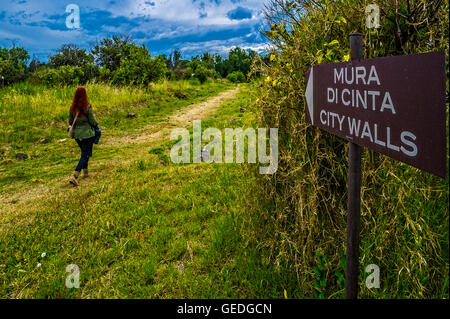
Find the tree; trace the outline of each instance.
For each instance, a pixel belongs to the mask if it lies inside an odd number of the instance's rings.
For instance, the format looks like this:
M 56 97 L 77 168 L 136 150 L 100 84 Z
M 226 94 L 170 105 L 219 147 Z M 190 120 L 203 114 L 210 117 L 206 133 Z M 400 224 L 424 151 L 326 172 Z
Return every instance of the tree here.
M 134 44 L 130 36 L 126 35 L 115 35 L 110 38 L 105 38 L 98 44 L 94 48 L 91 53 L 95 56 L 95 62 L 98 66 L 108 68 L 111 72 L 116 70 L 121 66 L 121 61 L 127 58 L 130 54 L 131 48 Z
M 31 73 L 35 72 L 43 63 L 40 62 L 34 54 L 33 57 L 33 58 L 28 67 L 28 71 Z
M 78 77 L 73 81 L 78 81 L 80 83 L 85 83 L 93 79 L 98 76 L 99 72 L 98 67 L 94 65 L 94 57 L 92 53 L 87 53 L 85 49 L 80 49 L 77 45 L 73 44 L 64 44 L 57 51 L 53 56 L 50 56 L 49 65 L 50 67 L 60 69 L 65 66 L 79 67 L 82 72 L 80 77 L 80 73 L 76 73 Z M 63 84 L 67 84 L 68 80 L 64 78 Z
M 27 70 L 27 62 L 29 58 L 28 52 L 23 48 L 18 47 L 14 47 L 10 49 L 4 48 L 0 48 L 0 77 L 2 85 L 7 85 L 16 82 L 24 80 L 26 78 Z
M 92 54 L 88 54 L 85 49 L 80 49 L 77 45 L 73 44 L 63 44 L 57 51 L 54 55 L 49 57 L 49 66 L 56 68 L 67 65 L 83 67 L 88 64 L 92 64 L 94 61 L 94 57 Z
M 113 72 L 113 82 L 117 84 L 126 85 L 135 84 L 139 85 L 143 84 L 145 85 L 153 81 L 157 81 L 165 75 L 167 70 L 166 61 L 165 57 L 163 55 L 157 56 L 154 60 L 150 55 L 148 49 L 144 46 L 146 45 L 138 46 L 134 44 L 129 44 L 129 53 L 127 57 L 122 60 L 119 68 Z
M 5 48 L 0 48 L 0 55 L 4 60 L 13 61 L 14 63 L 18 63 L 25 67 L 30 57 L 28 53 L 24 48 L 18 47 L 13 47 L 9 49 Z
M 237 71 L 241 72 L 245 77 L 249 73 L 253 62 L 258 55 L 255 51 L 250 50 L 248 53 L 243 49 L 237 47 L 230 50 L 227 59 L 223 59 L 223 58 L 219 56 L 215 56 L 215 69 L 222 77 L 226 77 L 230 74 Z
M 178 69 L 180 65 L 181 58 L 182 56 L 180 51 L 179 50 L 175 50 L 173 53 L 173 65 L 174 69 Z
M 172 54 L 168 55 L 170 56 L 168 57 L 167 58 L 165 54 L 163 55 L 165 60 L 166 65 L 169 70 L 174 70 L 174 67 L 172 59 Z
M 242 83 L 246 81 L 246 78 L 244 74 L 240 71 L 235 71 L 229 74 L 228 74 L 227 78 L 230 82 L 237 83 Z
M 214 58 L 211 54 L 207 53 L 204 53 L 201 58 L 201 61 L 202 63 L 207 69 L 214 70 L 215 64 Z
M 194 77 L 196 78 L 203 84 L 208 78 L 212 76 L 212 70 L 207 68 L 203 65 L 199 65 L 194 72 Z
M 169 56 L 166 63 L 168 68 L 172 70 L 176 70 L 180 67 L 181 57 L 181 52 L 177 50 L 174 50 Z

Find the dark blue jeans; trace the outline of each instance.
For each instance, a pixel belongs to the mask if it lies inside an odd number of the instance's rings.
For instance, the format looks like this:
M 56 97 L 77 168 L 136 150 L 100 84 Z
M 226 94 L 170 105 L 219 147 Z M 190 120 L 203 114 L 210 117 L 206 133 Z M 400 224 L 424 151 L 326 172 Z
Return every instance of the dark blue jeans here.
M 81 157 L 77 166 L 75 170 L 79 172 L 83 169 L 87 169 L 88 167 L 88 163 L 89 159 L 92 155 L 93 144 L 95 136 L 93 137 L 81 140 L 75 139 L 81 150 Z

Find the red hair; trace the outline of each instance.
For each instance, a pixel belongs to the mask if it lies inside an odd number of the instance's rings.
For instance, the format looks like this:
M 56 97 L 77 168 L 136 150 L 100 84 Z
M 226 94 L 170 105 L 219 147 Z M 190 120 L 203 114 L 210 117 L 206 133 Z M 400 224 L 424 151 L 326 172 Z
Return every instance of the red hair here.
M 87 114 L 88 112 L 88 107 L 89 103 L 86 91 L 86 89 L 82 87 L 78 87 L 75 92 L 71 107 L 70 108 L 70 114 L 73 114 L 72 115 L 76 113 Z

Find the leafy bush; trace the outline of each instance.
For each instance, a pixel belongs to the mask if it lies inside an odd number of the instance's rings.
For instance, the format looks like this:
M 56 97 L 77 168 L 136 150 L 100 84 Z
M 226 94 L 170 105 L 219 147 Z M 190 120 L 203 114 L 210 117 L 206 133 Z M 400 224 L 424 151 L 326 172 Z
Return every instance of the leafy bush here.
M 95 59 L 95 63 L 101 67 L 106 68 L 112 71 L 119 69 L 121 62 L 129 56 L 131 52 L 133 46 L 135 45 L 130 37 L 126 35 L 115 35 L 110 38 L 106 38 L 102 39 L 100 43 L 96 44 L 94 48 L 91 53 L 92 53 Z
M 61 66 L 59 70 L 59 73 L 61 84 L 66 86 L 73 85 L 78 85 L 82 81 L 84 77 L 84 73 L 81 68 L 82 67 L 76 66 L 64 65 L 66 66 Z
M 163 56 L 158 56 L 154 58 L 152 58 L 150 63 L 149 68 L 147 71 L 148 81 L 151 82 L 155 82 L 163 78 L 166 73 L 168 70 L 164 59 Z
M 24 80 L 26 78 L 27 62 L 29 58 L 28 52 L 22 48 L 15 47 L 10 49 L 4 48 L 0 48 L 0 85 L 7 85 Z
M 244 49 L 237 47 L 230 50 L 227 60 L 222 58 L 223 57 L 217 56 L 215 58 L 215 70 L 220 73 L 222 77 L 226 77 L 230 74 L 236 71 L 240 71 L 245 75 L 249 73 L 253 62 L 257 56 L 256 52 L 251 50 L 247 53 Z
M 60 83 L 61 83 L 61 79 L 59 71 L 55 69 L 49 69 L 48 71 L 43 74 L 41 78 L 43 83 L 47 86 L 50 87 L 54 86 Z
M 164 77 L 166 80 L 170 80 L 172 81 L 177 79 L 176 73 L 171 69 L 168 69 L 165 73 Z
M 107 68 L 105 67 L 103 67 L 99 69 L 98 80 L 99 80 L 103 82 L 110 82 L 112 79 L 112 75 L 111 71 Z
M 194 73 L 194 77 L 196 78 L 202 83 L 206 82 L 207 79 L 212 76 L 212 71 L 203 66 L 198 66 Z
M 94 63 L 94 57 L 92 54 L 88 54 L 85 49 L 80 49 L 77 45 L 71 44 L 63 44 L 57 51 L 54 55 L 50 57 L 49 61 L 49 65 L 54 68 L 58 68 L 65 65 L 78 66 L 82 67 L 85 65 Z
M 191 67 L 187 67 L 183 75 L 183 78 L 187 80 L 192 79 L 193 75 L 194 75 L 193 70 Z
M 160 57 L 152 58 L 145 46 L 140 46 L 132 45 L 130 49 L 129 56 L 122 60 L 119 68 L 114 72 L 113 79 L 113 83 L 124 85 L 135 84 L 139 85 L 142 84 L 146 85 L 153 81 L 156 81 L 162 78 L 165 74 L 167 70 L 165 60 Z
M 94 57 L 91 53 L 87 53 L 85 49 L 81 49 L 77 46 L 72 44 L 66 44 L 61 46 L 54 55 L 50 57 L 49 66 L 60 70 L 61 80 L 60 84 L 63 85 L 79 84 L 79 83 L 83 84 L 99 76 L 99 70 L 98 66 L 94 65 Z
M 81 69 L 83 73 L 83 77 L 80 78 L 80 83 L 84 84 L 90 81 L 92 81 L 100 77 L 100 69 L 96 66 L 92 64 L 87 64 L 82 67 L 81 68 Z
M 243 73 L 239 71 L 236 71 L 229 74 L 228 74 L 227 78 L 230 82 L 237 83 L 242 83 L 246 81 L 245 77 Z
M 0 57 L 0 84 L 8 85 L 21 80 L 25 77 L 25 70 L 23 66 L 12 61 L 5 60 Z
M 42 80 L 45 85 L 50 86 L 60 85 L 64 86 L 77 85 L 81 83 L 84 77 L 84 73 L 80 67 L 76 66 L 64 65 L 66 66 L 61 66 L 58 70 L 54 69 L 50 69 L 42 76 Z

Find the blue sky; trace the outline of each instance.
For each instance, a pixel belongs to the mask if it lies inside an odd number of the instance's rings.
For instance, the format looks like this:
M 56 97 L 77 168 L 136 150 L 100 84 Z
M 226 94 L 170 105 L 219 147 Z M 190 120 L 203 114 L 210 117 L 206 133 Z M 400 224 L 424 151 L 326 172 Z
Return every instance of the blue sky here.
M 63 44 L 74 43 L 85 49 L 104 37 L 119 33 L 129 33 L 137 43 L 148 46 L 152 54 L 169 53 L 174 49 L 182 50 L 183 56 L 188 57 L 206 52 L 216 53 L 224 55 L 235 46 L 262 52 L 265 47 L 265 40 L 260 33 L 264 21 L 263 16 L 264 0 L 98 0 L 70 0 L 66 1 L 48 0 L 0 0 L 0 46 L 23 46 L 29 51 L 31 56 L 35 55 L 41 60 L 46 61 L 48 56 Z M 69 29 L 66 25 L 66 7 L 70 4 L 76 4 L 80 10 L 80 29 Z

